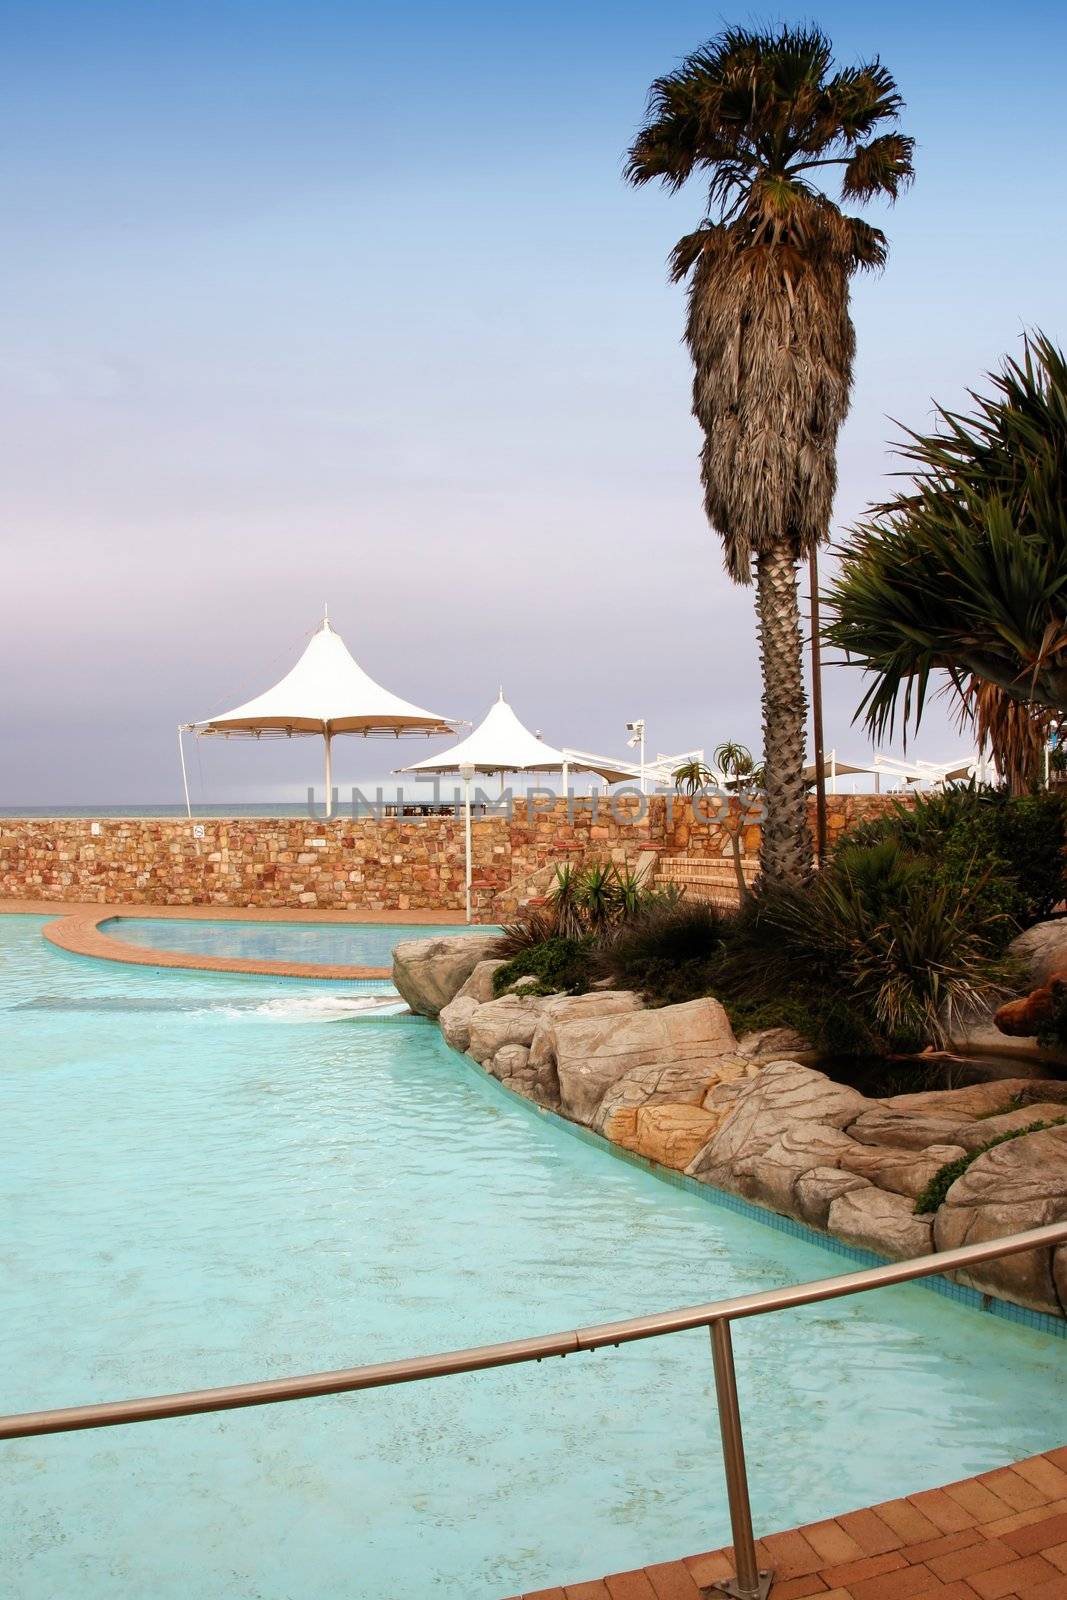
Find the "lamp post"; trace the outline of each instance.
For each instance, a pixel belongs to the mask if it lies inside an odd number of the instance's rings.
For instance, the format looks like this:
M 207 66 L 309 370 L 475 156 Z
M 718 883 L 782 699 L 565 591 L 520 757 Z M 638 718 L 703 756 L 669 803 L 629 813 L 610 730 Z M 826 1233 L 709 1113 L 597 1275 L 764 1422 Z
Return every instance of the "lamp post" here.
M 645 746 L 646 726 L 644 718 L 626 723 L 627 732 L 631 735 L 628 741 L 628 748 L 640 747 L 640 774 L 639 787 L 642 794 L 646 792 L 645 757 Z
M 465 763 L 459 766 L 459 774 L 464 784 L 464 823 L 465 845 L 465 923 L 470 924 L 472 919 L 472 833 L 471 810 L 471 782 L 474 776 L 475 770 L 474 765 Z

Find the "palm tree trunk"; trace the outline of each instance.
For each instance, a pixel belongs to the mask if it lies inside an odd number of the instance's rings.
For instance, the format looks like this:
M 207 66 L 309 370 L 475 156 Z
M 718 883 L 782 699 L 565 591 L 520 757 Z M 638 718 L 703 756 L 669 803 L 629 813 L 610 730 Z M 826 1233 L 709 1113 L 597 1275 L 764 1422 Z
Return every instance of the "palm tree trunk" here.
M 760 860 L 761 877 L 771 882 L 801 882 L 812 869 L 812 842 L 807 820 L 806 791 L 803 775 L 807 713 L 802 664 L 802 645 L 796 563 L 791 548 L 783 542 L 756 557 L 757 599 L 763 691 L 763 745 L 766 776 L 766 814 L 763 827 Z

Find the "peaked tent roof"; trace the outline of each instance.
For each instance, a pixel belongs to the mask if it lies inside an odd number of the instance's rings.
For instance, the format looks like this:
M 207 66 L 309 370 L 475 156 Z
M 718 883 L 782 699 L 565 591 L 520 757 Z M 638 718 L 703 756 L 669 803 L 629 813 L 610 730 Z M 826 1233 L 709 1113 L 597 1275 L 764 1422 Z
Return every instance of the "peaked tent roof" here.
M 368 676 L 354 659 L 326 617 L 291 670 L 275 686 L 237 708 L 188 726 L 202 734 L 342 734 L 383 735 L 422 734 L 430 736 L 456 732 L 457 721 L 419 708 L 390 693 Z
M 452 748 L 402 769 L 406 772 L 455 772 L 468 764 L 480 773 L 561 771 L 565 766 L 569 771 L 594 771 L 611 783 L 631 775 L 613 768 L 610 762 L 594 765 L 586 758 L 572 756 L 545 743 L 522 724 L 500 689 L 498 698 L 482 721 L 469 736 Z

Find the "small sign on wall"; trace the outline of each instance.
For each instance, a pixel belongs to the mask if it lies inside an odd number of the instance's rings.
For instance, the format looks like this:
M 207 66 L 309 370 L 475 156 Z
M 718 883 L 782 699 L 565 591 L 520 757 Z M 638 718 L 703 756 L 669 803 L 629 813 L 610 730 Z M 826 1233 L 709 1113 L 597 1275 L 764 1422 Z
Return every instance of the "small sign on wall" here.
M 203 839 L 205 835 L 205 829 L 203 824 L 198 823 L 193 825 L 192 832 L 194 839 Z
M 90 825 L 90 833 L 94 836 L 99 836 L 101 832 L 101 825 L 99 821 L 92 821 Z

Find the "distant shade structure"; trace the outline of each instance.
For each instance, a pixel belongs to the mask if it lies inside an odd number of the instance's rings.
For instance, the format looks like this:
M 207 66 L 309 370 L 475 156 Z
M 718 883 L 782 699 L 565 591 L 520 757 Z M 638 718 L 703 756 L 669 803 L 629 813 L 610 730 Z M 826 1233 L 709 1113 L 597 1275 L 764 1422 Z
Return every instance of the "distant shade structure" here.
M 375 682 L 351 655 L 340 635 L 333 630 L 326 615 L 293 668 L 272 688 L 236 708 L 200 721 L 185 724 L 178 730 L 187 810 L 190 806 L 180 734 L 187 730 L 201 736 L 285 737 L 322 736 L 325 754 L 326 816 L 332 813 L 332 740 L 335 735 L 352 734 L 367 737 L 437 736 L 455 733 L 462 720 L 427 711 L 402 699 Z
M 460 773 L 466 767 L 479 774 L 558 772 L 565 774 L 578 771 L 596 773 L 611 784 L 632 776 L 632 769 L 613 766 L 608 760 L 598 763 L 550 746 L 522 724 L 501 690 L 498 697 L 481 723 L 457 745 L 400 770 L 405 773 Z
M 464 778 L 466 921 L 472 920 L 471 778 L 476 774 L 561 772 L 565 786 L 571 772 L 594 772 L 610 783 L 629 777 L 631 772 L 615 767 L 609 762 L 600 763 L 551 747 L 523 725 L 505 698 L 502 687 L 496 700 L 483 720 L 470 735 L 455 746 L 401 770 L 406 773 L 425 774 L 459 773 Z

